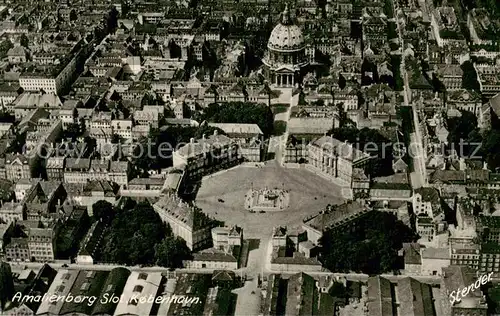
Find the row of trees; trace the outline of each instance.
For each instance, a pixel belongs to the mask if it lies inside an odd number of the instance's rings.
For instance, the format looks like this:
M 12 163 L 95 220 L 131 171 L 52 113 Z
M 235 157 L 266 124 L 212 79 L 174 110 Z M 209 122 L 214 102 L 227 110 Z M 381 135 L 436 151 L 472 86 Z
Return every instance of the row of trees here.
M 155 265 L 172 268 L 182 267 L 182 261 L 190 258 L 190 251 L 183 239 L 174 236 L 170 227 L 164 224 L 162 220 L 149 203 L 130 204 L 122 209 L 114 207 L 109 203 L 105 201 L 99 201 L 93 205 L 94 217 L 98 220 L 107 222 L 109 226 L 104 238 L 101 256 L 102 261 L 130 265 Z
M 257 124 L 265 135 L 271 135 L 273 131 L 273 126 L 274 116 L 270 108 L 263 104 L 258 104 L 246 102 L 227 102 L 229 103 L 220 104 L 214 103 L 209 105 L 203 112 L 198 114 L 196 118 L 199 122 L 204 121 L 218 123 L 248 123 Z

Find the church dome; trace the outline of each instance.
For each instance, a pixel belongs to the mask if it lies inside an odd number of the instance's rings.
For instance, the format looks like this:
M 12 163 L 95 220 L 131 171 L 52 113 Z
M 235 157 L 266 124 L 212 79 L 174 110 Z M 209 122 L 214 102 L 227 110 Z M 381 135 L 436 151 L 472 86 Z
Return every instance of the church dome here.
M 299 26 L 294 24 L 290 16 L 290 13 L 287 6 L 282 14 L 282 18 L 281 22 L 277 25 L 275 27 L 271 33 L 268 43 L 268 48 L 273 50 L 286 51 L 293 51 L 298 50 L 304 48 L 304 38 L 301 30 Z

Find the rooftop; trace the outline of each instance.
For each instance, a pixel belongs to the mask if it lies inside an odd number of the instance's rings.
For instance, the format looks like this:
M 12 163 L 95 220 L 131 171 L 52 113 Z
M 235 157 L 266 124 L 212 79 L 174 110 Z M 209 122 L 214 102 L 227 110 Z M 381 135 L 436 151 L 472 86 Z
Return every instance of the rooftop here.
M 302 272 L 291 276 L 288 280 L 287 296 L 286 307 L 285 315 L 313 315 L 314 311 L 314 302 L 316 287 L 316 282 L 314 278 L 309 275 Z
M 180 155 L 188 158 L 191 157 L 195 157 L 204 153 L 207 153 L 225 146 L 228 146 L 234 143 L 232 139 L 224 135 L 220 135 L 214 132 L 214 134 L 209 136 L 189 143 L 178 149 L 177 152 Z
M 214 221 L 202 212 L 202 210 L 195 206 L 192 206 L 184 202 L 174 194 L 167 194 L 161 197 L 158 202 L 154 204 L 155 209 L 159 209 L 163 210 L 170 216 L 175 218 L 180 221 L 184 222 L 187 226 L 194 230 L 200 229 L 205 227 L 211 223 L 215 223 Z
M 304 224 L 309 226 L 317 230 L 322 231 L 334 226 L 339 223 L 346 219 L 355 218 L 359 215 L 366 213 L 369 211 L 366 207 L 359 202 L 355 201 L 350 201 L 343 204 L 337 205 L 331 205 L 327 206 L 326 210 L 312 217 L 304 219 Z
M 477 275 L 475 270 L 468 267 L 458 266 L 453 265 L 448 267 L 443 268 L 442 281 L 444 288 L 443 290 L 447 293 L 451 293 L 452 291 L 456 291 L 456 289 L 463 288 L 467 287 L 472 284 L 477 280 Z M 461 301 L 457 302 L 452 306 L 455 308 L 474 308 L 487 310 L 487 306 L 485 302 L 482 301 L 482 294 L 480 288 L 468 294 L 466 297 L 462 297 Z
M 449 248 L 423 248 L 421 251 L 421 255 L 422 259 L 432 259 L 449 260 L 450 258 L 450 252 Z
M 368 309 L 369 316 L 376 316 L 393 315 L 392 290 L 392 286 L 389 280 L 379 276 L 377 276 L 368 278 L 368 301 L 367 305 Z
M 434 302 L 433 301 L 432 290 L 430 285 L 420 282 L 412 278 L 404 278 L 398 282 L 398 297 L 400 304 L 402 315 L 412 316 L 434 316 L 433 306 Z
M 134 299 L 138 294 L 142 297 L 149 297 L 149 295 L 156 296 L 163 279 L 161 272 L 143 272 L 133 271 L 128 278 L 122 293 L 123 300 L 120 301 L 117 306 L 114 314 L 117 315 L 127 314 L 146 315 L 150 314 L 153 306 L 153 302 L 139 302 L 138 297 L 135 301 Z
M 341 142 L 341 141 L 330 136 L 324 136 L 312 142 L 311 145 L 320 148 L 324 151 L 347 160 L 355 162 L 359 160 L 369 158 L 370 155 L 354 147 L 346 142 Z

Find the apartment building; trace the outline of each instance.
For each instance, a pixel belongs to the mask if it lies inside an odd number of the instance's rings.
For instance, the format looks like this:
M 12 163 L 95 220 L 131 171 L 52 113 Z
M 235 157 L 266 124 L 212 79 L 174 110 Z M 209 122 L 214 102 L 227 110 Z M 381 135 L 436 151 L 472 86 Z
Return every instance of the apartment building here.
M 5 165 L 6 177 L 11 180 L 28 179 L 32 177 L 31 170 L 30 162 L 27 156 L 20 154 L 7 154 L 5 158 Z
M 28 231 L 28 246 L 31 259 L 32 258 L 39 262 L 49 262 L 54 260 L 56 251 L 56 238 L 58 226 L 55 222 L 50 225 L 41 227 L 40 225 L 30 227 Z
M 69 82 L 69 81 L 74 75 L 76 71 L 76 61 L 77 57 L 73 57 L 58 73 L 54 75 L 44 73 L 36 72 L 22 73 L 19 78 L 19 83 L 22 88 L 26 91 L 38 91 L 42 90 L 48 93 L 59 93 L 63 87 L 65 87 Z

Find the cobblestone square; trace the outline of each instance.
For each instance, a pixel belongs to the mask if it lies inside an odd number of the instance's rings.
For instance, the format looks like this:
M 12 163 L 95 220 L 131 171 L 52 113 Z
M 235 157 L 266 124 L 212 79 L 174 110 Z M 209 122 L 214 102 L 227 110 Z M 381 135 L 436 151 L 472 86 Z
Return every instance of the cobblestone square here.
M 269 162 L 261 167 L 241 166 L 203 179 L 201 186 L 196 199 L 196 203 L 206 213 L 220 220 L 225 221 L 227 225 L 238 225 L 244 228 L 244 238 L 265 238 L 269 236 L 274 226 L 285 225 L 290 227 L 301 225 L 303 218 L 311 214 L 315 214 L 321 210 L 328 204 L 337 204 L 345 202 L 341 195 L 341 190 L 337 185 L 302 168 L 284 168 L 273 162 Z M 289 207 L 285 210 L 280 212 L 252 213 L 245 207 L 245 196 L 252 187 L 256 188 L 283 189 L 289 191 Z

